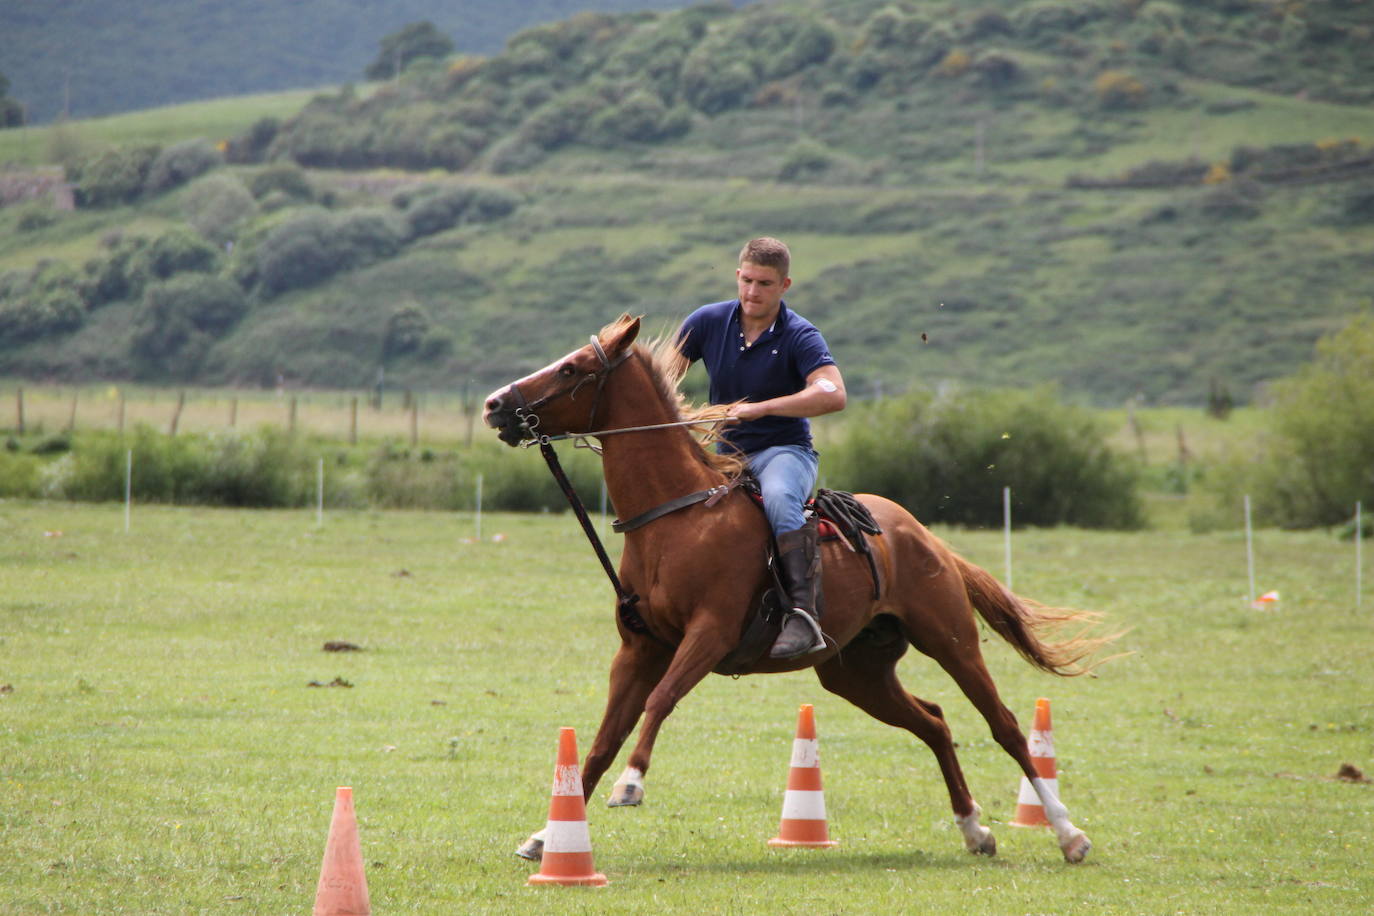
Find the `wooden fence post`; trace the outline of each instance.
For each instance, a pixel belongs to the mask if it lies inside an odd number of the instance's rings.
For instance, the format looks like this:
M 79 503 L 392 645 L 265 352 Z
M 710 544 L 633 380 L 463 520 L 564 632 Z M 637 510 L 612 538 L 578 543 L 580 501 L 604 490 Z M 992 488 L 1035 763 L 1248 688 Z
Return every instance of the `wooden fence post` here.
M 18 435 L 23 435 L 25 431 L 24 401 L 23 392 L 23 387 L 18 387 L 16 395 L 16 402 L 17 420 L 16 427 Z
M 65 432 L 72 433 L 75 429 L 78 400 L 78 393 L 74 390 L 72 398 L 68 421 Z
M 418 399 L 412 398 L 410 408 L 410 443 L 412 448 L 418 444 Z
M 125 430 L 126 404 L 125 395 L 121 392 L 119 396 L 117 419 L 117 426 L 118 432 L 121 438 L 123 437 Z
M 358 398 L 356 395 L 351 398 L 350 417 L 350 432 L 349 439 L 350 445 L 357 445 L 358 419 Z
M 185 402 L 185 390 L 179 392 L 178 399 L 170 424 L 170 435 L 174 438 L 177 434 L 179 421 Z
M 229 422 L 230 428 L 236 428 L 237 423 L 238 405 L 238 398 L 234 396 L 231 400 Z
M 289 434 L 294 435 L 296 431 L 297 423 L 297 397 L 292 395 L 289 405 L 289 417 L 288 430 Z

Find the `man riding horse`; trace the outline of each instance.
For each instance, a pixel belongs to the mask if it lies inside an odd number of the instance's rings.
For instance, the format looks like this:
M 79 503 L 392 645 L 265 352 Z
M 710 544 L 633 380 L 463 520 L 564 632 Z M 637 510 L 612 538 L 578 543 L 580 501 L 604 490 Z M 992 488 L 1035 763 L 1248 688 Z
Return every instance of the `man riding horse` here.
M 811 653 L 826 646 L 819 622 L 820 555 L 815 517 L 808 521 L 802 508 L 816 486 L 819 459 L 813 448 L 808 418 L 838 411 L 847 403 L 843 378 L 818 328 L 786 306 L 781 296 L 790 286 L 790 251 L 782 241 L 765 237 L 749 241 L 741 251 L 736 272 L 738 298 L 701 306 L 686 319 L 678 334 L 679 354 L 690 363 L 702 359 L 709 377 L 711 404 L 730 404 L 729 415 L 737 421 L 723 430 L 721 448 L 742 452 L 761 489 L 765 513 L 777 541 L 781 574 L 792 608 L 769 654 L 772 658 L 787 659 Z

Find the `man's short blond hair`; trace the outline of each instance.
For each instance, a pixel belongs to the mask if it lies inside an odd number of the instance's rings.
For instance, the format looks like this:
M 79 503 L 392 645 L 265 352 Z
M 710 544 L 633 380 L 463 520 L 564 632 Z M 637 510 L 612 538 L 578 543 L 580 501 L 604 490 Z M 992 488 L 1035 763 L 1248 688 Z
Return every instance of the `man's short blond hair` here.
M 790 252 L 786 244 L 778 239 L 770 237 L 760 237 L 747 242 L 739 254 L 739 261 L 741 265 L 747 262 L 777 270 L 781 278 L 785 280 L 790 276 Z

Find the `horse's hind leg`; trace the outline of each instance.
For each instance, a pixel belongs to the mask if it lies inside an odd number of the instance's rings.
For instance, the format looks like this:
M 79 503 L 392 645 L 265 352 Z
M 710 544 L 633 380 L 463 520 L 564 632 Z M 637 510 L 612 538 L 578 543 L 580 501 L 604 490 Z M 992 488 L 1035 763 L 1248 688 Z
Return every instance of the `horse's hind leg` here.
M 817 667 L 817 673 L 823 688 L 846 699 L 878 720 L 909 731 L 926 743 L 935 755 L 946 784 L 955 818 L 969 853 L 995 855 L 996 845 L 991 832 L 979 823 L 980 810 L 967 788 L 948 727 L 938 706 L 916 698 L 903 689 L 894 667 L 906 648 L 904 641 L 895 640 L 881 645 L 850 644 L 838 655 Z
M 928 652 L 956 682 L 967 697 L 988 723 L 994 739 L 1018 764 L 1036 792 L 1066 860 L 1071 863 L 1081 862 L 1091 849 L 1091 843 L 1083 831 L 1071 823 L 1067 809 L 1058 798 L 1054 790 L 1034 769 L 1027 742 L 1013 713 L 1002 703 L 990 674 L 987 670 L 975 639 L 972 651 L 951 652 L 938 655 Z

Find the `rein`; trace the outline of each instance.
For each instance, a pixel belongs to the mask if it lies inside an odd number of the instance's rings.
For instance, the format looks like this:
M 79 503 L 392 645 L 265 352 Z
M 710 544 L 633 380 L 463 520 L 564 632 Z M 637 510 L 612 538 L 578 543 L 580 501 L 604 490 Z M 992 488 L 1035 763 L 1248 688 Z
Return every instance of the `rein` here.
M 643 617 L 634 607 L 641 597 L 626 588 L 619 578 L 583 503 L 562 467 L 552 442 L 569 439 L 585 443 L 589 437 L 697 425 L 701 421 L 683 421 L 598 431 L 552 435 L 538 433 L 540 419 L 535 410 L 566 394 L 573 399 L 584 384 L 596 379 L 596 392 L 587 425 L 593 426 L 607 379 L 612 371 L 624 362 L 633 352 L 628 349 L 614 361 L 610 360 L 596 335 L 591 335 L 591 345 L 602 366 L 601 371 L 588 374 L 569 390 L 542 397 L 532 403 L 526 402 L 518 387 L 512 385 L 511 390 L 518 403 L 515 413 L 527 438 L 520 444 L 525 448 L 538 445 L 553 477 L 573 510 L 617 595 L 617 614 L 622 625 L 631 632 L 646 635 L 660 642 L 665 642 L 651 632 Z M 616 521 L 613 528 L 619 533 L 637 528 L 673 511 L 704 501 L 712 507 L 737 484 L 733 482 L 675 499 L 624 523 Z M 588 444 L 589 449 L 600 451 Z
M 540 449 L 555 480 L 567 499 L 595 552 L 617 595 L 617 613 L 620 621 L 629 631 L 658 639 L 649 629 L 642 616 L 634 608 L 640 597 L 624 587 L 578 494 L 561 466 L 554 448 L 549 441 L 540 441 Z

